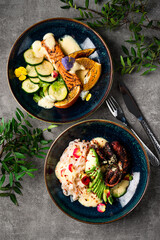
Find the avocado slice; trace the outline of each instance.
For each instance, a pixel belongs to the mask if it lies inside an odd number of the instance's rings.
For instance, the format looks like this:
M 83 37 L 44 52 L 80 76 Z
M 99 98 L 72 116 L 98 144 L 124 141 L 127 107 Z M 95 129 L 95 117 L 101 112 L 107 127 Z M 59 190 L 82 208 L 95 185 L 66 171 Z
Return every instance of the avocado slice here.
M 95 149 L 91 148 L 89 151 L 89 152 L 86 159 L 87 160 L 85 168 L 85 172 L 90 171 L 94 169 L 95 169 L 95 167 L 99 166 L 99 162 L 97 153 L 96 153 Z
M 101 171 L 99 170 L 98 169 L 97 174 L 95 178 L 92 183 L 91 183 L 89 187 L 92 188 L 97 181 L 100 177 L 101 175 Z
M 102 181 L 101 184 L 99 187 L 98 191 L 97 192 L 97 196 L 101 199 L 103 191 L 104 191 L 104 183 Z
M 92 190 L 95 194 L 97 191 L 97 190 L 99 187 L 101 183 L 101 179 L 98 179 L 97 181 L 92 188 Z

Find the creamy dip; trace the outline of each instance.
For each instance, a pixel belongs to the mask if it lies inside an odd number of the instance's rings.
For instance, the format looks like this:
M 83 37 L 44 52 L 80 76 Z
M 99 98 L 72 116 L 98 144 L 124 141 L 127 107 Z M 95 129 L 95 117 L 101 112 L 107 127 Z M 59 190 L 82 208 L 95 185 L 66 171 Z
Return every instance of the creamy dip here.
M 81 50 L 80 46 L 78 44 L 75 40 L 74 38 L 69 35 L 65 35 L 63 38 L 59 39 L 59 43 L 61 48 L 65 54 L 66 55 L 68 55 L 76 51 L 77 51 Z
M 81 65 L 75 61 L 72 68 L 71 68 L 69 72 L 72 74 L 75 74 L 77 72 L 75 71 L 81 70 L 85 70 L 85 69 L 83 65 Z
M 46 52 L 45 48 L 43 47 L 42 46 L 41 41 L 37 40 L 32 44 L 32 48 L 34 53 L 36 57 L 40 58 L 45 56 Z
M 41 107 L 48 109 L 52 108 L 54 106 L 55 98 L 54 100 L 51 96 L 47 95 L 49 96 L 46 96 L 42 98 L 38 101 L 38 105 Z
M 54 48 L 56 44 L 55 37 L 54 39 L 54 34 L 52 33 L 48 33 L 44 35 L 43 40 L 44 40 L 46 45 L 51 49 L 55 49 Z

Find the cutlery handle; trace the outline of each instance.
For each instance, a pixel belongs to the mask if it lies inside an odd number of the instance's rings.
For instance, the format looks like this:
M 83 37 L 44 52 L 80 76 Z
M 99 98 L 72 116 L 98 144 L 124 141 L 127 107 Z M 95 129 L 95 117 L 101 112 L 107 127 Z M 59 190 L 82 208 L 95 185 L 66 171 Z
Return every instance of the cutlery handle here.
M 141 118 L 139 119 L 141 124 L 142 124 L 143 127 L 150 139 L 154 146 L 158 156 L 158 159 L 160 159 L 160 145 L 154 134 L 150 128 L 148 124 L 144 118 Z
M 132 128 L 130 126 L 130 129 L 142 144 L 147 153 L 150 163 L 154 166 L 159 166 L 160 165 L 160 161 L 158 159 L 146 145 L 140 138 Z
M 130 124 L 124 116 L 119 119 L 120 120 L 134 133 L 134 134 L 142 144 L 147 153 L 150 163 L 154 166 L 158 166 L 160 165 L 160 161 L 159 160 L 153 153 L 146 145 L 137 134 L 131 126 Z

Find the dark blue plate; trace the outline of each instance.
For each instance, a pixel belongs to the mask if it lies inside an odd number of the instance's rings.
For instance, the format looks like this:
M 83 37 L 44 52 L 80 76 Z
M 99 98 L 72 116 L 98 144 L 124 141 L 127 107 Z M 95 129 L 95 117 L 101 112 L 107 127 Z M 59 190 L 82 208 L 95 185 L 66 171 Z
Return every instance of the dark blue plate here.
M 52 199 L 61 210 L 68 215 L 73 218 L 77 220 L 89 223 L 106 223 L 114 221 L 119 219 L 125 216 L 135 208 L 142 198 L 147 188 L 149 179 L 149 175 L 150 171 L 149 162 L 146 154 L 141 144 L 137 138 L 126 128 L 116 123 L 110 121 L 104 120 L 87 120 L 74 125 L 66 130 L 55 140 L 51 146 L 46 158 L 44 172 L 46 185 L 49 193 Z M 77 201 L 71 202 L 69 197 L 64 196 L 61 189 L 61 185 L 55 175 L 55 167 L 61 156 L 65 148 L 68 146 L 69 142 L 75 139 L 90 140 L 95 137 L 103 137 L 110 141 L 116 140 L 121 142 L 126 148 L 128 152 L 131 156 L 132 162 L 131 174 L 133 175 L 133 180 L 131 181 L 126 194 L 120 198 L 114 201 L 113 205 L 107 204 L 106 211 L 103 213 L 98 212 L 96 209 L 91 207 L 89 208 L 83 206 Z
M 23 33 L 14 44 L 9 57 L 8 64 L 8 76 L 10 88 L 13 94 L 20 105 L 28 112 L 35 117 L 45 121 L 57 123 L 65 123 L 75 121 L 87 116 L 97 109 L 103 102 L 109 93 L 112 84 L 113 70 L 112 61 L 109 50 L 105 43 L 102 39 L 96 32 L 86 25 L 78 21 L 72 19 L 60 18 L 55 18 L 42 21 L 32 26 Z M 42 40 L 43 36 L 49 32 L 54 33 L 56 40 L 65 35 L 71 35 L 78 43 L 83 49 L 96 47 L 96 52 L 90 56 L 92 59 L 102 64 L 102 71 L 101 76 L 96 85 L 91 90 L 92 97 L 89 102 L 83 101 L 79 98 L 74 105 L 67 109 L 63 109 L 53 108 L 48 110 L 40 107 L 33 100 L 33 96 L 26 93 L 21 89 L 21 82 L 15 77 L 14 72 L 15 68 L 22 66 L 26 66 L 24 61 L 23 54 L 26 49 L 30 48 L 31 44 L 36 40 Z

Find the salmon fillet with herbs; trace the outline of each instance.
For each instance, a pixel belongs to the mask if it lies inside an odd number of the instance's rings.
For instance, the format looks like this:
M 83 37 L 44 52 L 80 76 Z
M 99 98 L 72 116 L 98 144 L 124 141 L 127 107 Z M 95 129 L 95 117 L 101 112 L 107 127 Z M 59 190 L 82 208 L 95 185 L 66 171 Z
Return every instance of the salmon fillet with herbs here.
M 63 65 L 61 61 L 65 56 L 60 47 L 57 41 L 54 48 L 55 49 L 51 49 L 46 45 L 44 39 L 42 42 L 42 45 L 45 49 L 47 53 L 47 58 L 55 67 L 57 69 L 64 80 L 69 91 L 71 91 L 74 87 L 78 86 L 82 86 L 82 84 L 80 80 L 76 74 L 68 72 Z

